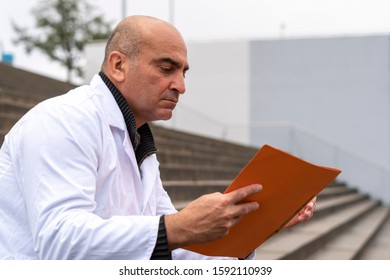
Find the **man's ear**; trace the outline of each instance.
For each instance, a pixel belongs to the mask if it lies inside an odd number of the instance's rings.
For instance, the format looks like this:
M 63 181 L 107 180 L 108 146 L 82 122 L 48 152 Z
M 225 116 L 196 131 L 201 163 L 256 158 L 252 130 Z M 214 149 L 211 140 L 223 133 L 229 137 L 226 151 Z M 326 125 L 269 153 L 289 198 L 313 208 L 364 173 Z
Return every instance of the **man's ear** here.
M 125 70 L 126 64 L 126 56 L 120 52 L 114 51 L 109 54 L 107 62 L 107 70 L 109 74 L 110 77 L 117 82 L 122 82 L 125 80 L 126 68 Z

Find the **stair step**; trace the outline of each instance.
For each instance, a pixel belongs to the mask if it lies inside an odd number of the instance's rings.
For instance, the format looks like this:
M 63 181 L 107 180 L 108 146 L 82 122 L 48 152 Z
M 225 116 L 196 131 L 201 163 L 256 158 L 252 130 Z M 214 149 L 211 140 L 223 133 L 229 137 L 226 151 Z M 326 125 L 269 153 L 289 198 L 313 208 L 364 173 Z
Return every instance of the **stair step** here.
M 5 136 L 7 132 L 8 131 L 2 130 L 0 128 L 0 148 L 4 140 Z
M 17 96 L 8 94 L 0 93 L 0 112 L 13 113 L 15 113 L 21 116 L 23 115 L 34 106 L 37 102 L 26 98 L 22 98 Z
M 172 151 L 160 150 L 157 155 L 157 157 L 161 165 L 167 163 L 176 164 L 199 165 L 212 165 L 229 166 L 243 168 L 250 157 L 243 157 L 233 156 L 227 155 L 223 153 L 217 154 L 211 154 L 206 152 L 194 151 L 184 151 L 180 150 Z
M 257 249 L 257 254 L 256 259 L 305 259 L 306 257 L 314 252 L 330 239 L 365 213 L 371 210 L 378 205 L 378 202 L 370 200 L 365 200 L 340 209 L 334 215 L 324 215 L 317 217 L 316 213 L 313 218 L 307 222 L 303 223 L 292 228 L 283 230 L 274 235 Z
M 191 201 L 205 194 L 208 194 L 216 192 L 223 192 L 229 185 L 233 181 L 229 180 L 211 180 L 191 181 L 185 180 L 187 181 L 163 181 L 163 185 L 165 189 L 168 193 L 173 203 L 177 209 L 181 209 Z
M 257 150 L 257 148 L 245 145 L 237 144 L 221 140 L 190 133 L 164 128 L 160 126 L 151 124 L 151 126 L 156 142 L 161 150 L 177 150 L 177 147 L 193 148 L 200 149 L 204 147 L 214 147 L 215 150 L 223 151 L 230 154 L 230 153 L 238 155 L 243 154 L 250 154 L 252 157 Z
M 39 99 L 30 97 L 29 96 L 17 93 L 12 93 L 5 91 L 0 91 L 0 104 L 16 104 L 22 107 L 26 108 L 30 108 L 36 105 L 39 101 Z
M 315 215 L 317 217 L 331 213 L 335 212 L 349 206 L 350 205 L 357 203 L 368 198 L 367 195 L 359 193 L 350 193 L 352 194 L 348 194 L 331 198 L 325 199 L 325 200 L 320 197 L 317 203 Z
M 356 189 L 349 187 L 344 186 L 346 185 L 333 185 L 326 187 L 318 196 L 322 198 L 320 199 L 324 199 L 336 197 L 342 195 L 356 193 Z
M 390 206 L 386 206 L 388 213 L 387 218 L 373 239 L 358 257 L 357 259 L 366 260 L 390 260 Z
M 222 192 L 231 184 L 232 180 L 201 180 L 199 181 L 178 180 L 174 181 L 164 181 L 163 184 L 177 210 L 184 208 L 189 203 L 202 195 L 217 192 Z M 318 198 L 315 217 L 336 211 L 334 210 L 338 208 L 342 208 L 367 198 L 368 196 L 357 193 L 349 193 L 347 188 L 346 194 L 342 197 L 331 197 L 324 200 L 320 194 Z
M 21 118 L 21 114 L 6 112 L 0 112 L 0 130 L 8 132 L 17 121 Z
M 190 180 L 194 181 L 203 180 L 233 180 L 242 168 L 238 168 L 219 166 L 212 166 L 192 165 L 170 164 L 165 164 L 160 166 L 161 177 L 163 181 L 178 180 Z
M 188 140 L 178 139 L 170 140 L 172 139 L 161 139 L 155 136 L 156 145 L 160 151 L 171 152 L 189 152 L 203 154 L 207 154 L 217 156 L 222 155 L 241 158 L 250 159 L 255 153 L 258 149 L 250 149 L 239 147 L 233 148 L 229 145 L 222 142 L 218 144 L 213 142 L 207 142 L 205 139 L 199 142 L 194 139 L 192 141 Z
M 377 208 L 361 218 L 338 235 L 329 241 L 319 250 L 307 258 L 313 260 L 346 260 L 355 259 L 365 247 L 381 226 L 388 215 L 389 209 L 385 207 L 377 207 Z
M 222 192 L 231 184 L 232 180 L 200 180 L 196 181 L 192 180 L 170 180 L 168 181 L 163 181 L 163 186 L 168 193 L 175 205 L 181 205 L 177 209 L 202 195 L 217 192 Z M 346 187 L 341 187 L 347 189 L 343 191 L 346 195 L 342 197 L 328 197 L 329 201 L 323 200 L 323 194 L 319 194 L 316 211 L 316 216 L 317 216 L 331 212 L 338 207 L 343 207 L 349 204 L 355 203 L 366 198 L 366 196 L 358 193 L 350 193 Z
M 174 205 L 175 209 L 179 211 L 186 207 L 191 201 L 189 200 L 185 201 L 187 200 L 181 200 L 183 201 L 178 201 L 174 203 Z
M 192 181 L 185 180 L 181 181 L 163 181 L 163 185 L 165 189 L 168 193 L 175 205 L 176 209 L 180 209 L 191 201 L 205 194 L 208 194 L 216 192 L 223 192 L 229 185 L 233 181 L 229 180 L 208 180 Z

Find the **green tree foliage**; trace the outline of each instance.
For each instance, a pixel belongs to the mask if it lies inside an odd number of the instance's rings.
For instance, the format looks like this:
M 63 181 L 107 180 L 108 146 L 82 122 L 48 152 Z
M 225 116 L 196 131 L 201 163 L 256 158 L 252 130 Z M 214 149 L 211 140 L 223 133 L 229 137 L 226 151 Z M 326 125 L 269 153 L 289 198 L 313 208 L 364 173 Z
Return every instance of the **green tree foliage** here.
M 83 70 L 81 62 L 85 45 L 92 40 L 103 39 L 108 38 L 111 28 L 111 24 L 105 21 L 102 15 L 96 13 L 96 8 L 87 2 L 87 0 L 42 0 L 32 11 L 35 22 L 35 28 L 31 29 L 18 26 L 14 21 L 12 24 L 17 36 L 13 43 L 17 44 L 22 43 L 28 53 L 34 50 L 40 50 L 52 60 L 58 62 L 67 68 L 67 80 L 71 83 L 71 76 L 74 74 L 79 77 L 83 77 Z

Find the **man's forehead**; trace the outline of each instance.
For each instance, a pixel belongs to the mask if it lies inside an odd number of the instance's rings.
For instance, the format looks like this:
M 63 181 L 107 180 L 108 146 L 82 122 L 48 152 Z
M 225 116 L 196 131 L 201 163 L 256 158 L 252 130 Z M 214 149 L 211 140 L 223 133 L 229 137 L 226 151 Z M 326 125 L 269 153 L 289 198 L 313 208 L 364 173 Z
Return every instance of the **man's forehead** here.
M 148 53 L 153 57 L 153 61 L 158 62 L 163 62 L 170 63 L 175 66 L 181 68 L 183 67 L 186 71 L 189 68 L 187 58 L 187 48 L 183 38 L 177 30 L 172 26 L 168 24 L 164 23 L 162 24 L 156 24 L 155 28 L 151 28 L 147 30 L 144 29 L 142 33 L 143 50 Z

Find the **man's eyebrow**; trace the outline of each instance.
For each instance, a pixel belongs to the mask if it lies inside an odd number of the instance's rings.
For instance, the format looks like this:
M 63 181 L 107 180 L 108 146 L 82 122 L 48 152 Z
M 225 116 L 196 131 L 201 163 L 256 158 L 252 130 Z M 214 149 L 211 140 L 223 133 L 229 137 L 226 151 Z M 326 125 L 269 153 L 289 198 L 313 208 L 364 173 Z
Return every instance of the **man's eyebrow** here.
M 178 61 L 170 57 L 161 57 L 161 58 L 154 60 L 158 63 L 165 62 L 165 63 L 169 63 L 173 65 L 177 68 L 181 68 L 183 64 Z M 185 71 L 189 70 L 189 66 L 187 65 L 184 66 L 184 71 Z

